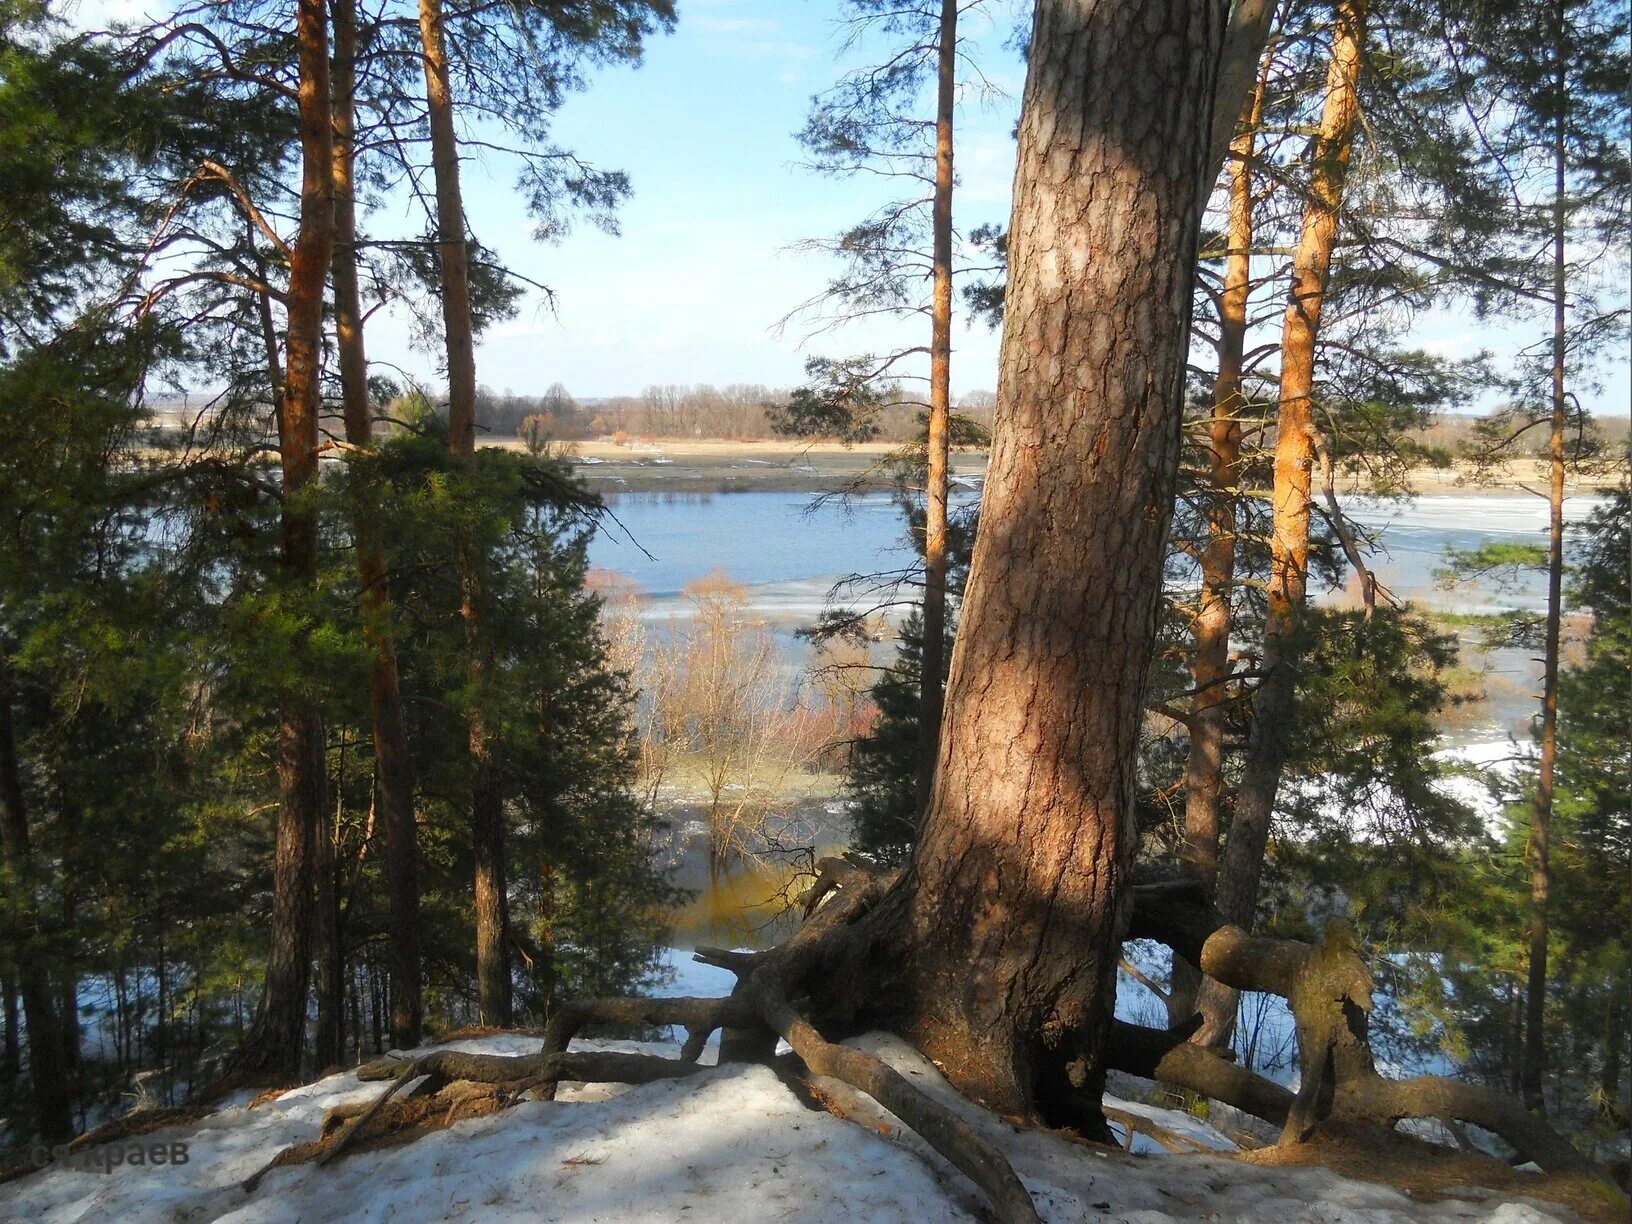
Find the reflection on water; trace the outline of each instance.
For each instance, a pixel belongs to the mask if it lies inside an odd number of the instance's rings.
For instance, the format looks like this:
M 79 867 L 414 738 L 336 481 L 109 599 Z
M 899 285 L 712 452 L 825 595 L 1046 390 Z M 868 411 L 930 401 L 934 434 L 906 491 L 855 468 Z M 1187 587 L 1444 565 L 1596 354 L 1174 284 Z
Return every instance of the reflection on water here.
M 707 830 L 698 809 L 687 807 L 668 812 L 676 827 L 668 858 L 672 882 L 693 895 L 672 914 L 672 944 L 683 949 L 705 946 L 759 949 L 781 942 L 793 930 L 793 902 L 813 882 L 813 864 L 823 856 L 841 852 L 850 842 L 850 820 L 842 802 L 794 802 L 787 812 L 768 821 L 751 854 L 739 855 L 720 867 L 710 865 Z
M 655 623 L 685 609 L 678 597 L 687 583 L 719 568 L 750 588 L 750 606 L 775 626 L 789 666 L 804 666 L 806 650 L 787 630 L 815 621 L 837 576 L 897 570 L 913 562 L 900 509 L 888 494 L 874 493 L 841 504 L 794 492 L 620 494 L 613 502 L 617 517 L 639 548 L 614 527 L 597 533 L 590 550 L 593 566 L 620 572 L 636 582 L 651 602 L 645 606 Z M 1377 576 L 1397 595 L 1445 612 L 1543 607 L 1546 591 L 1540 575 L 1526 575 L 1515 589 L 1439 588 L 1435 572 L 1444 565 L 1447 546 L 1470 550 L 1491 539 L 1543 543 L 1547 521 L 1546 502 L 1524 494 L 1430 494 L 1405 503 L 1350 498 L 1346 510 L 1375 538 Z M 711 880 L 705 845 L 682 836 L 674 848 L 675 881 L 695 895 L 675 916 L 675 944 L 765 947 L 788 933 L 787 903 L 801 886 L 795 875 L 803 860 L 788 854 L 738 861 Z M 1534 710 L 1534 667 L 1525 651 L 1500 651 L 1489 654 L 1491 725 L 1464 726 L 1453 742 L 1484 741 L 1521 728 Z M 815 829 L 807 844 L 825 849 L 846 844 L 848 823 L 840 820 Z M 1565 504 L 1568 522 L 1579 525 L 1604 499 L 1574 495 Z M 967 489 L 954 497 L 960 507 L 978 499 Z M 676 812 L 677 824 L 697 813 Z
M 792 901 L 812 880 L 805 866 L 790 862 L 740 861 L 716 873 L 673 917 L 673 943 L 682 948 L 705 946 L 760 949 L 781 942 L 794 928 Z

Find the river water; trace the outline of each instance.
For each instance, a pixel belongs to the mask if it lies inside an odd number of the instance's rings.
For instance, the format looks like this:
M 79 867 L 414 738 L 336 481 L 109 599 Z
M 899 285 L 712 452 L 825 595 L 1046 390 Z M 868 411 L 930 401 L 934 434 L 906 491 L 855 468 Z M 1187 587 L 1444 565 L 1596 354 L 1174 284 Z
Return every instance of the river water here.
M 611 497 L 614 519 L 598 533 L 589 550 L 593 566 L 626 575 L 656 604 L 677 599 L 686 583 L 718 569 L 752 589 L 757 605 L 768 612 L 795 615 L 807 608 L 819 611 L 829 587 L 846 575 L 900 570 L 913 560 L 900 509 L 887 494 L 874 493 L 840 502 L 794 492 L 743 492 L 714 494 L 624 494 Z M 1398 594 L 1446 611 L 1543 608 L 1546 588 L 1539 575 L 1527 575 L 1514 590 L 1478 589 L 1439 590 L 1434 575 L 1450 547 L 1467 550 L 1491 540 L 1546 543 L 1547 503 L 1529 494 L 1434 494 L 1399 503 L 1353 498 L 1345 511 L 1375 537 L 1381 550 L 1376 567 L 1380 581 Z M 1577 495 L 1566 502 L 1566 519 L 1579 524 L 1604 498 Z M 973 504 L 977 495 L 966 491 L 953 497 L 955 507 Z
M 612 516 L 590 545 L 592 566 L 619 574 L 640 589 L 645 615 L 657 624 L 688 611 L 685 584 L 719 570 L 744 587 L 749 606 L 776 628 L 789 668 L 802 666 L 809 652 L 793 631 L 814 622 L 847 575 L 900 573 L 914 561 L 901 510 L 887 493 L 827 502 L 801 492 L 739 492 L 712 494 L 626 494 L 609 499 Z M 1470 550 L 1490 541 L 1545 544 L 1548 512 L 1544 500 L 1522 493 L 1425 495 L 1404 503 L 1352 498 L 1344 509 L 1374 540 L 1376 577 L 1395 595 L 1443 612 L 1477 613 L 1545 608 L 1545 582 L 1540 574 L 1520 574 L 1512 585 L 1442 587 L 1436 575 L 1449 549 Z M 693 892 L 692 900 L 676 914 L 669 964 L 675 975 L 674 988 L 707 993 L 728 989 L 729 977 L 690 963 L 689 950 L 701 944 L 761 948 L 782 938 L 787 928 L 785 897 L 796 882 L 797 858 L 776 855 L 713 872 L 706 866 L 706 834 L 694 809 L 680 807 L 668 813 L 674 826 L 665 852 L 677 883 Z M 1528 651 L 1496 651 L 1483 657 L 1493 676 L 1485 721 L 1447 731 L 1446 753 L 1475 763 L 1509 757 L 1531 709 L 1537 669 Z M 848 831 L 843 802 L 823 798 L 793 805 L 783 840 L 822 852 L 843 848 Z M 1254 998 L 1252 1024 L 1263 1040 L 1253 1063 L 1280 1079 L 1290 1075 L 1291 1030 L 1280 999 Z M 1118 1011 L 1126 1019 L 1162 1023 L 1153 999 L 1125 977 L 1119 982 Z M 1565 506 L 1569 522 L 1581 523 L 1605 499 L 1576 495 Z M 1463 798 L 1478 802 L 1483 790 L 1470 779 L 1458 781 Z M 957 506 L 973 505 L 979 494 L 966 488 L 953 497 Z M 1438 1061 L 1417 1070 L 1445 1070 Z

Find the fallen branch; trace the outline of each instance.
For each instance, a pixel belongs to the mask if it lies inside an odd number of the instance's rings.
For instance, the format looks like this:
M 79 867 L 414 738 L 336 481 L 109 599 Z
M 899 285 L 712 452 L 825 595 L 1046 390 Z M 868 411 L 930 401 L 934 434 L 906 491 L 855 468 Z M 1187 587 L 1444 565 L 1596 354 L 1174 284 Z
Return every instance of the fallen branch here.
M 1122 1127 L 1124 1134 L 1123 1148 L 1131 1153 L 1134 1134 L 1145 1134 L 1171 1152 L 1185 1154 L 1210 1150 L 1206 1144 L 1163 1127 L 1149 1119 L 1131 1112 L 1112 1108 L 1101 1107 L 1106 1119 Z
M 329 1148 L 318 1160 L 319 1165 L 326 1165 L 343 1153 L 351 1144 L 362 1129 L 397 1092 L 415 1077 L 414 1063 L 404 1063 L 396 1075 L 390 1087 L 348 1122 Z

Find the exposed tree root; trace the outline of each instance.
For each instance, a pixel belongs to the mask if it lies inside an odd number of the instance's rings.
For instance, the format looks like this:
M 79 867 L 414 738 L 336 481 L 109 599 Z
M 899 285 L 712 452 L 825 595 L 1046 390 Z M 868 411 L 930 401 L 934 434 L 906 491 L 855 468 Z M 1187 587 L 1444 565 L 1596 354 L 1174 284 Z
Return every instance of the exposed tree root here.
M 408 1083 L 413 1077 L 413 1063 L 404 1063 L 398 1071 L 390 1088 L 352 1118 L 334 1139 L 332 1144 L 319 1160 L 320 1165 L 328 1163 L 342 1154 L 364 1127 L 395 1093 Z M 331 1119 L 325 1118 L 324 1127 L 326 1132 Z
M 809 1017 L 789 1001 L 790 982 L 800 982 L 844 937 L 846 930 L 886 891 L 893 879 L 850 860 L 826 859 L 820 864 L 817 882 L 802 900 L 806 922 L 785 944 L 761 954 L 698 949 L 697 960 L 736 972 L 739 984 L 731 996 L 688 1018 L 666 1008 L 676 1000 L 593 1000 L 563 1008 L 546 1035 L 545 1057 L 559 1056 L 573 1035 L 588 1021 L 637 1020 L 687 1024 L 690 1033 L 682 1055 L 698 1050 L 715 1027 L 749 1035 L 728 1046 L 722 1036 L 722 1060 L 768 1061 L 780 1036 L 814 1074 L 839 1080 L 871 1096 L 970 1178 L 986 1195 L 1001 1222 L 1038 1220 L 1032 1200 L 1005 1157 L 959 1116 L 927 1096 L 874 1056 L 825 1039 Z
M 1039 1219 L 1032 1199 L 1004 1156 L 959 1115 L 929 1097 L 872 1054 L 827 1040 L 805 1008 L 793 1002 L 797 985 L 821 976 L 818 968 L 848 952 L 852 926 L 885 894 L 892 879 L 845 860 L 826 860 L 805 902 L 806 922 L 784 945 L 760 954 L 701 949 L 697 959 L 728 968 L 738 975 L 738 985 L 729 998 L 614 998 L 577 1001 L 561 1008 L 548 1025 L 540 1052 L 524 1056 L 500 1056 L 439 1050 L 411 1059 L 388 1059 L 369 1064 L 357 1072 L 363 1081 L 390 1081 L 384 1093 L 365 1105 L 331 1112 L 324 1128 L 341 1127 L 316 1143 L 285 1151 L 268 1168 L 306 1159 L 327 1163 L 343 1155 L 365 1132 L 378 1127 L 392 1097 L 415 1079 L 438 1089 L 457 1084 L 491 1085 L 499 1108 L 531 1090 L 551 1098 L 561 1080 L 643 1083 L 698 1074 L 697 1060 L 710 1034 L 722 1031 L 721 1062 L 748 1059 L 775 1066 L 776 1039 L 785 1039 L 811 1075 L 839 1080 L 865 1093 L 915 1131 L 984 1192 L 1002 1224 L 1031 1224 Z M 688 1031 L 679 1058 L 568 1050 L 571 1040 L 586 1024 L 679 1025 Z
M 407 1144 L 425 1135 L 460 1122 L 499 1113 L 511 1103 L 504 1093 L 493 1086 L 457 1083 L 440 1085 L 427 1092 L 421 1084 L 385 1104 L 378 1098 L 365 1104 L 333 1110 L 325 1120 L 324 1131 L 315 1140 L 286 1148 L 242 1185 L 246 1192 L 253 1192 L 270 1171 L 282 1167 L 305 1164 L 326 1164 L 335 1158 L 345 1129 L 335 1124 L 369 1112 L 366 1129 L 360 1128 L 342 1149 L 349 1153 Z
M 1037 1221 L 1033 1200 L 1003 1154 L 958 1114 L 935 1101 L 872 1054 L 833 1041 L 823 1032 L 855 1032 L 889 1010 L 874 998 L 889 979 L 887 929 L 894 878 L 852 861 L 829 859 L 804 899 L 805 921 L 785 943 L 760 953 L 699 948 L 695 959 L 731 970 L 739 981 L 729 998 L 603 998 L 568 1003 L 552 1018 L 536 1055 L 502 1056 L 438 1050 L 413 1059 L 386 1059 L 361 1068 L 359 1079 L 391 1082 L 381 1097 L 331 1115 L 320 1143 L 281 1154 L 277 1162 L 336 1159 L 366 1134 L 421 1124 L 431 1106 L 459 1087 L 483 1086 L 473 1098 L 452 1096 L 448 1119 L 462 1108 L 501 1109 L 530 1092 L 551 1099 L 560 1081 L 645 1083 L 692 1075 L 709 1036 L 721 1032 L 720 1062 L 753 1061 L 788 1072 L 795 1059 L 774 1055 L 780 1037 L 812 1077 L 836 1079 L 873 1098 L 975 1183 L 1002 1222 Z M 1603 1177 L 1602 1171 L 1516 1102 L 1471 1085 L 1434 1078 L 1387 1082 L 1376 1072 L 1365 1037 L 1372 985 L 1348 927 L 1335 923 L 1319 945 L 1250 936 L 1198 904 L 1191 884 L 1138 885 L 1131 937 L 1159 939 L 1225 985 L 1287 996 L 1297 1024 L 1305 1087 L 1297 1096 L 1189 1040 L 1200 1018 L 1166 1031 L 1115 1024 L 1104 1055 L 1110 1067 L 1192 1089 L 1283 1127 L 1283 1144 L 1343 1126 L 1392 1127 L 1400 1118 L 1421 1116 L 1466 1121 L 1496 1132 L 1546 1168 Z M 688 1031 L 678 1058 L 569 1050 L 571 1040 L 590 1024 L 680 1026 Z M 1127 1132 L 1147 1133 L 1174 1151 L 1199 1146 L 1141 1118 L 1117 1116 Z M 403 1104 L 390 1099 L 414 1080 L 420 1083 Z M 811 1097 L 824 1100 L 819 1083 L 811 1083 Z
M 1376 1070 L 1366 1031 L 1373 987 L 1352 929 L 1342 921 L 1331 922 L 1319 944 L 1250 935 L 1199 903 L 1195 885 L 1186 881 L 1137 886 L 1130 937 L 1158 939 L 1225 986 L 1286 997 L 1296 1023 L 1302 1083 L 1296 1097 L 1187 1040 L 1187 1026 L 1165 1032 L 1118 1026 L 1108 1058 L 1119 1069 L 1189 1088 L 1283 1126 L 1282 1143 L 1302 1141 L 1322 1122 L 1369 1124 L 1391 1129 L 1404 1118 L 1433 1117 L 1449 1124 L 1470 1123 L 1494 1132 L 1549 1172 L 1574 1172 L 1609 1180 L 1608 1174 L 1514 1098 L 1468 1083 L 1436 1076 L 1387 1081 Z
M 1133 1075 L 1183 1087 L 1222 1102 L 1278 1126 L 1284 1126 L 1294 1101 L 1292 1092 L 1237 1065 L 1211 1049 L 1193 1044 L 1188 1039 L 1194 1027 L 1189 1025 L 1170 1030 L 1143 1029 L 1138 1026 L 1115 1023 L 1105 1052 L 1108 1066 Z
M 788 1004 L 773 999 L 766 1002 L 766 1017 L 815 1075 L 837 1079 L 867 1094 L 913 1130 L 983 1190 L 1001 1221 L 1036 1221 L 1038 1217 L 1031 1197 L 1004 1156 L 959 1116 L 928 1097 L 876 1057 L 854 1048 L 828 1042 Z
M 514 1056 L 466 1053 L 455 1051 L 436 1051 L 418 1058 L 385 1060 L 365 1065 L 356 1072 L 362 1081 L 400 1080 L 429 1076 L 444 1082 L 462 1081 L 489 1084 L 515 1084 L 527 1080 L 591 1082 L 648 1083 L 690 1076 L 702 1069 L 689 1062 L 643 1054 L 583 1051 Z

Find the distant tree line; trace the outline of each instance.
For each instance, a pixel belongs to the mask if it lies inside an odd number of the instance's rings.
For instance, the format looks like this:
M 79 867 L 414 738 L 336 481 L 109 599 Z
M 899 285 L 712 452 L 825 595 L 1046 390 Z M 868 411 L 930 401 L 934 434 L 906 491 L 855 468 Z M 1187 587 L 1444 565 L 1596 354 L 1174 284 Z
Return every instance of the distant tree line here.
M 477 425 L 493 441 L 517 437 L 523 440 L 568 442 L 624 436 L 726 440 L 764 440 L 781 437 L 902 443 L 921 435 L 923 407 L 899 386 L 879 390 L 865 425 L 859 428 L 848 415 L 827 424 L 809 415 L 808 392 L 781 390 L 757 384 L 667 384 L 648 386 L 640 395 L 578 400 L 558 381 L 541 395 L 521 395 L 484 388 L 477 390 Z M 989 392 L 973 392 L 958 400 L 959 413 L 989 430 L 996 397 Z

